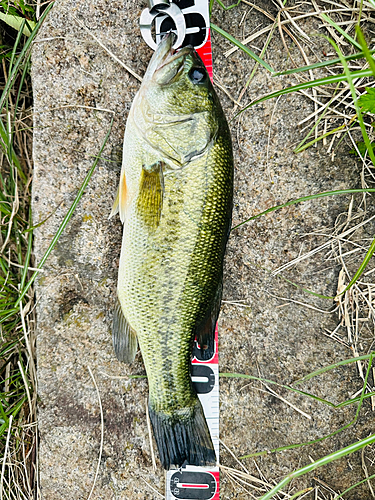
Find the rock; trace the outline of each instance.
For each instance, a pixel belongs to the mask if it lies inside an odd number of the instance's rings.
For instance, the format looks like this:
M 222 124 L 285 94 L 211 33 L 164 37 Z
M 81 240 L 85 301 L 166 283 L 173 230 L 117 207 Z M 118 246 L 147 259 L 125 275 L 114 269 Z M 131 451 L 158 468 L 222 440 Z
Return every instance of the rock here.
M 138 22 L 142 6 L 138 1 L 57 1 L 34 45 L 32 72 L 35 104 L 33 206 L 34 224 L 43 222 L 35 231 L 35 256 L 39 262 L 68 210 L 101 147 L 113 117 L 112 130 L 97 167 L 75 213 L 42 271 L 36 289 L 38 303 L 37 350 L 40 447 L 39 451 L 40 483 L 43 500 L 87 499 L 94 481 L 101 442 L 101 417 L 97 391 L 89 371 L 90 367 L 100 394 L 104 421 L 103 451 L 92 499 L 157 499 L 164 490 L 164 473 L 159 464 L 153 471 L 145 412 L 148 381 L 130 376 L 145 374 L 140 353 L 131 367 L 117 362 L 110 338 L 122 228 L 117 218 L 108 220 L 118 182 L 122 142 L 127 113 L 140 83 L 112 58 L 78 23 L 82 23 L 117 57 L 142 76 L 152 53 L 141 39 Z M 233 230 L 228 247 L 225 270 L 224 303 L 219 322 L 221 372 L 243 373 L 287 384 L 317 369 L 352 356 L 352 350 L 325 335 L 338 325 L 337 313 L 328 314 L 333 302 L 313 297 L 292 286 L 285 278 L 324 295 L 335 295 L 340 266 L 320 252 L 275 276 L 271 273 L 287 262 L 327 241 L 323 233 L 330 233 L 339 214 L 347 209 L 349 197 L 340 196 L 311 201 L 274 212 Z M 334 162 L 320 145 L 295 156 L 293 150 L 303 137 L 297 123 L 314 111 L 310 99 L 292 93 L 278 101 L 267 101 L 250 109 L 231 122 L 235 155 L 235 188 L 234 225 L 270 207 L 307 194 L 360 186 L 360 169 L 342 145 Z M 271 384 L 276 396 L 258 381 L 221 378 L 221 439 L 238 456 L 322 438 L 350 422 L 357 409 L 354 405 L 336 409 Z M 258 456 L 256 462 L 264 478 L 271 482 L 281 479 L 289 472 L 370 434 L 374 425 L 368 399 L 356 425 L 314 445 Z M 330 487 L 339 492 L 364 478 L 360 454 L 353 454 L 291 484 L 294 492 L 308 486 Z M 240 51 L 225 59 L 224 52 L 231 44 L 213 33 L 213 53 L 216 78 L 237 98 L 255 64 Z M 363 385 L 354 364 L 333 370 L 298 387 L 337 404 L 359 391 Z M 260 67 L 245 96 L 246 102 L 289 83 L 287 78 L 275 79 Z M 226 13 L 215 7 L 214 21 L 238 38 L 242 36 L 239 25 L 248 6 L 242 5 Z M 285 68 L 288 63 L 280 38 L 275 34 L 268 50 L 268 62 L 275 68 Z M 222 499 L 248 498 L 248 493 L 222 473 Z M 249 32 L 269 22 L 255 9 L 245 20 Z M 364 483 L 344 498 L 370 498 L 369 489 Z M 234 104 L 223 91 L 217 90 L 229 117 Z M 223 447 L 221 461 L 225 466 L 240 467 Z M 259 476 L 253 458 L 243 462 L 251 474 Z M 310 33 L 318 27 L 306 21 L 303 28 Z M 272 2 L 264 2 L 264 8 L 275 14 Z M 294 59 L 303 64 L 297 50 L 291 47 Z M 278 394 L 294 405 L 299 411 L 278 398 Z

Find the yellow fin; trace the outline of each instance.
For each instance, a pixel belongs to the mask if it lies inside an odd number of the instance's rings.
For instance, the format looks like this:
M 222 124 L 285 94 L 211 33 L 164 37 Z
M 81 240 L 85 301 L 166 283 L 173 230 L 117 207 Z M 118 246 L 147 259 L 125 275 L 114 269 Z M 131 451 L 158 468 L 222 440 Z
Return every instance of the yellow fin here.
M 137 212 L 148 226 L 155 229 L 159 224 L 163 205 L 164 185 L 163 170 L 162 172 L 163 162 L 160 161 L 148 167 L 143 166 L 141 174 L 138 199 L 137 200 Z
M 126 180 L 125 173 L 126 172 L 122 171 L 120 179 L 119 190 L 119 212 L 121 221 L 124 222 L 126 217 L 126 213 L 128 205 L 129 199 L 129 195 Z
M 115 199 L 109 218 L 110 218 L 119 212 L 121 221 L 124 222 L 126 217 L 126 213 L 128 205 L 129 199 L 127 185 L 126 181 L 125 172 L 122 170 L 119 184 Z

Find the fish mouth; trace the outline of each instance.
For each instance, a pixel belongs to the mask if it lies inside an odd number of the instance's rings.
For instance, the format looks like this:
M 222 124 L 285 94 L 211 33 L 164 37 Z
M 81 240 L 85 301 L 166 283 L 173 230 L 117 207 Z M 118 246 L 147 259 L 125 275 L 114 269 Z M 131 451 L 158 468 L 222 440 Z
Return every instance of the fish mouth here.
M 161 64 L 169 57 L 175 54 L 177 50 L 173 49 L 173 45 L 177 37 L 176 36 L 171 30 L 162 40 L 158 46 L 155 53 L 156 56 L 159 55 Z
M 173 32 L 169 32 L 163 39 L 157 49 L 157 53 L 160 49 L 160 54 L 161 58 L 160 65 L 156 68 L 159 69 L 168 64 L 179 58 L 179 57 L 184 58 L 194 50 L 192 46 L 186 46 L 181 49 L 177 50 L 173 49 L 173 43 L 175 42 L 176 36 Z
M 158 46 L 149 64 L 149 66 L 144 76 L 144 80 L 150 80 L 155 73 L 164 68 L 171 63 L 181 58 L 181 67 L 182 67 L 186 57 L 189 54 L 194 50 L 192 46 L 186 46 L 181 49 L 177 50 L 173 49 L 173 45 L 176 39 L 176 35 L 172 32 L 169 32 L 162 40 Z
M 178 51 L 174 50 L 172 46 L 174 40 L 173 36 L 169 35 L 165 43 L 161 48 L 161 56 L 158 67 L 155 70 L 153 77 L 153 81 L 163 86 L 178 80 L 184 71 L 187 63 L 187 58 L 194 52 L 194 48 L 190 46 L 187 46 Z

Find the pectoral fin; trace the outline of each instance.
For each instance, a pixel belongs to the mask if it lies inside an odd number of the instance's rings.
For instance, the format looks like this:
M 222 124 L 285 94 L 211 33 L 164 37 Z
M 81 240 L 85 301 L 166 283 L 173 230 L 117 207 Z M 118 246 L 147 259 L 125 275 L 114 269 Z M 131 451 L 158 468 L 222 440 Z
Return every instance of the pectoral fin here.
M 114 203 L 113 204 L 111 212 L 109 216 L 109 218 L 113 217 L 115 215 L 119 212 L 119 187 L 118 187 Z
M 114 350 L 119 361 L 131 364 L 135 357 L 137 350 L 137 342 L 136 333 L 129 325 L 123 313 L 119 300 L 118 298 L 114 312 L 112 330 L 112 335 Z
M 119 212 L 121 221 L 124 222 L 126 217 L 126 213 L 129 202 L 129 195 L 127 187 L 125 172 L 122 170 L 120 178 L 119 186 L 117 192 L 110 216 L 108 217 L 110 218 Z
M 164 190 L 163 166 L 163 162 L 159 161 L 151 166 L 142 168 L 141 176 L 140 180 L 139 193 L 137 201 L 137 211 L 147 226 L 153 229 L 157 228 L 159 224 L 162 211 Z
M 200 355 L 202 359 L 207 360 L 213 356 L 214 352 L 215 333 L 217 320 L 219 315 L 221 305 L 222 293 L 222 282 L 221 282 L 216 292 L 214 300 L 212 306 L 208 311 L 201 323 L 197 327 L 196 332 L 196 336 L 198 343 L 200 347 Z

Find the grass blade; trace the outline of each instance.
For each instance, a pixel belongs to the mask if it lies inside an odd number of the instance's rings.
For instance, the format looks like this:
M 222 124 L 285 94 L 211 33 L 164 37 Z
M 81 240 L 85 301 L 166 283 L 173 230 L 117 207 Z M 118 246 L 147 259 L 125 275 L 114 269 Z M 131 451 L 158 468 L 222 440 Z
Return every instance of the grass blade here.
M 344 366 L 348 364 L 354 363 L 358 361 L 371 359 L 375 354 L 374 350 L 372 353 L 352 358 L 349 358 L 322 368 L 314 371 L 293 383 L 295 384 L 299 384 L 307 381 L 314 377 L 318 376 L 328 371 L 336 368 L 340 366 Z
M 225 6 L 225 4 L 220 0 L 216 0 L 218 4 L 222 7 L 224 11 L 227 11 L 239 6 L 238 5 L 241 3 L 241 0 L 239 0 L 235 3 L 228 5 L 230 6 Z M 210 14 L 211 14 L 212 7 L 215 0 L 210 0 L 210 9 L 211 7 Z
M 362 188 L 360 189 L 348 189 L 329 191 L 306 196 L 292 200 L 283 204 L 277 205 L 269 208 L 262 212 L 251 217 L 231 228 L 231 231 L 238 228 L 251 221 L 267 214 L 285 207 L 289 206 L 306 201 L 320 198 L 330 196 L 346 194 L 362 193 L 366 193 L 375 192 L 375 188 Z
M 354 46 L 358 49 L 361 50 L 362 48 L 360 44 L 355 40 L 338 25 L 328 16 L 324 13 L 320 13 L 320 16 L 327 22 L 337 30 L 350 44 Z
M 318 468 L 328 464 L 334 461 L 356 452 L 369 445 L 375 442 L 375 433 L 366 438 L 319 459 L 299 469 L 292 472 L 267 493 L 260 498 L 260 500 L 269 500 L 289 483 L 293 479 L 301 476 L 313 471 Z
M 0 19 L 7 24 L 13 28 L 17 30 L 22 34 L 27 35 L 25 36 L 30 36 L 31 32 L 29 28 L 24 25 L 26 24 L 25 19 L 14 15 L 8 14 L 6 14 L 0 11 Z M 36 23 L 33 23 L 35 22 L 29 20 L 28 23 L 32 30 L 34 28 Z
M 15 57 L 16 51 L 21 39 L 24 26 L 25 26 L 26 21 L 24 18 L 21 23 L 21 28 L 17 36 L 17 38 L 13 47 L 12 53 L 9 65 L 9 71 L 11 71 Z
M 100 158 L 108 139 L 112 129 L 113 122 L 113 118 L 112 118 L 109 129 L 106 135 L 98 155 L 95 159 L 92 166 L 86 176 L 77 194 L 77 195 L 64 219 L 46 251 L 37 267 L 38 270 L 34 271 L 33 275 L 29 281 L 21 292 L 14 306 L 17 307 L 25 295 L 39 273 L 40 268 L 41 269 L 51 253 L 68 223 L 85 190 L 98 163 Z
M 304 396 L 306 396 L 317 401 L 327 405 L 333 408 L 337 408 L 335 404 L 329 401 L 309 393 L 297 389 L 287 385 L 281 384 L 271 380 L 258 377 L 250 375 L 238 373 L 219 373 L 219 376 L 225 378 L 239 378 L 258 381 L 277 386 L 298 394 Z
M 333 129 L 326 133 L 307 143 L 304 143 L 305 139 L 294 151 L 295 153 L 299 153 L 303 151 L 319 141 L 332 135 L 344 129 L 353 125 L 357 117 L 356 114 L 355 116 L 351 118 L 350 122 L 348 124 L 344 123 L 344 124 L 334 129 Z M 311 131 L 311 134 L 315 128 L 324 116 L 327 110 L 328 110 L 328 106 L 323 114 L 321 115 Z
M 267 95 L 255 100 L 238 112 L 235 116 L 236 117 L 243 112 L 253 106 L 260 103 L 273 98 L 301 90 L 314 87 L 336 83 L 344 81 L 347 81 L 347 76 L 344 72 L 344 74 L 335 75 L 314 80 L 309 81 L 277 91 L 271 93 Z M 351 73 L 352 78 L 363 78 L 373 76 L 372 70 L 370 69 L 356 71 Z
M 26 182 L 26 177 L 22 170 L 22 168 L 18 158 L 16 154 L 14 153 L 13 148 L 9 148 L 10 140 L 8 132 L 5 127 L 2 120 L 0 118 L 0 139 L 1 139 L 0 143 L 5 153 L 10 164 L 15 166 L 20 174 L 21 179 Z M 8 155 L 9 151 L 11 156 Z
M 20 290 L 23 290 L 26 280 L 28 272 L 28 269 L 32 252 L 33 234 L 32 232 L 28 233 L 27 234 L 27 250 L 23 266 L 22 275 L 20 286 Z M 29 214 L 29 224 L 31 227 L 32 223 L 32 216 L 31 207 L 30 205 Z
M 40 18 L 34 29 L 30 35 L 23 48 L 15 63 L 11 73 L 4 87 L 4 89 L 0 98 L 0 109 L 3 109 L 4 102 L 7 98 L 17 76 L 18 69 L 20 66 L 23 60 L 38 32 L 44 20 L 53 6 L 53 1 L 46 9 Z
M 353 189 L 330 191 L 303 197 L 287 202 L 284 204 L 272 207 L 248 219 L 233 227 L 231 231 L 257 218 L 279 209 L 299 203 L 305 201 L 338 194 L 348 194 L 370 192 L 375 192 L 375 188 L 367 188 L 363 189 Z M 375 251 L 375 238 L 369 248 L 364 259 L 351 281 L 347 286 L 338 296 L 343 294 L 352 287 L 357 280 L 361 276 Z M 325 296 L 303 289 L 305 291 L 318 297 L 331 300 L 337 298 L 333 296 Z M 286 279 L 290 283 L 295 284 Z
M 213 30 L 220 34 L 225 38 L 235 45 L 260 64 L 272 74 L 275 72 L 268 63 L 267 63 L 248 48 L 231 35 L 214 24 L 212 22 L 210 25 Z
M 350 90 L 352 95 L 353 103 L 355 107 L 363 138 L 368 151 L 368 153 L 373 164 L 375 167 L 375 157 L 371 142 L 368 136 L 365 125 L 363 120 L 363 116 L 359 105 L 356 91 L 353 80 L 355 78 L 354 74 L 356 73 L 350 71 L 348 66 L 341 51 L 337 45 L 334 41 L 329 39 L 330 42 L 335 49 L 339 56 L 344 69 L 347 81 L 348 81 Z M 370 76 L 375 76 L 371 68 L 370 70 L 371 74 Z
M 369 481 L 371 479 L 375 478 L 375 474 L 374 474 L 356 483 L 345 490 L 340 494 L 339 495 L 334 497 L 334 500 L 339 500 L 339 499 L 344 497 L 344 495 L 353 489 L 362 484 Z
M 356 33 L 361 46 L 363 52 L 369 64 L 374 76 L 375 76 L 375 63 L 374 59 L 372 55 L 375 51 L 370 51 L 367 45 L 363 34 L 359 26 L 357 24 L 356 29 Z
M 361 276 L 374 253 L 375 249 L 375 237 L 369 248 L 363 261 L 348 285 L 347 286 L 339 295 L 343 294 L 353 286 L 353 285 L 359 278 Z
M 336 58 L 330 60 L 316 63 L 280 72 L 275 73 L 272 75 L 273 77 L 277 76 L 281 76 L 303 72 L 308 72 L 306 71 L 322 68 L 341 63 L 340 58 Z M 364 52 L 362 51 L 352 55 L 345 56 L 345 61 L 350 61 L 360 59 L 366 57 Z M 369 54 L 374 54 L 375 50 L 368 50 Z

